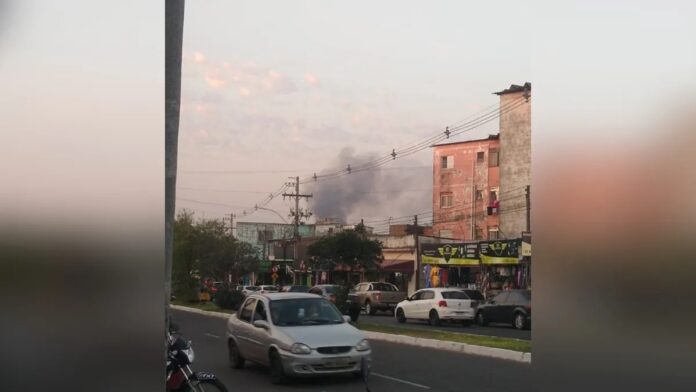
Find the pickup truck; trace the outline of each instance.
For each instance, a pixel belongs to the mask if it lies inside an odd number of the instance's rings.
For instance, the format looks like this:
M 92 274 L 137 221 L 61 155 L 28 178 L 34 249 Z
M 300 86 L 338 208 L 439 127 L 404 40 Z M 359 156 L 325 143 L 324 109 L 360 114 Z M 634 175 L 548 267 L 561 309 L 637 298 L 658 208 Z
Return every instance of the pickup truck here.
M 354 293 L 359 303 L 367 314 L 373 315 L 379 310 L 393 311 L 398 303 L 402 301 L 406 298 L 406 291 L 401 291 L 394 285 L 390 283 L 380 282 L 364 282 L 354 286 Z

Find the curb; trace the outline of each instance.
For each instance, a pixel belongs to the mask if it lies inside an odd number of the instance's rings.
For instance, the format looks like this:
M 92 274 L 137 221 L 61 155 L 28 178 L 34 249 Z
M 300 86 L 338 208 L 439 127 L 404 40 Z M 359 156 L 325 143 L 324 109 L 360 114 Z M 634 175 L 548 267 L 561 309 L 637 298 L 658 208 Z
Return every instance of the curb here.
M 504 349 L 488 347 L 456 342 L 414 337 L 409 336 L 368 331 L 362 331 L 369 339 L 380 340 L 395 343 L 406 344 L 421 347 L 437 349 L 459 353 L 483 356 L 525 363 L 531 363 L 531 353 L 527 353 Z
M 211 311 L 207 311 L 199 309 L 178 305 L 170 304 L 170 308 L 173 309 L 190 312 L 191 313 L 195 313 L 203 315 L 215 317 L 220 318 L 227 320 L 231 315 L 231 314 L 220 312 Z
M 365 335 L 369 339 L 384 341 L 421 347 L 430 348 L 466 354 L 482 356 L 525 363 L 531 363 L 531 353 L 474 345 L 463 343 L 415 337 L 410 336 L 361 330 Z M 170 305 L 170 308 L 193 313 L 220 318 L 227 320 L 232 315 L 226 313 L 202 310 L 178 305 Z

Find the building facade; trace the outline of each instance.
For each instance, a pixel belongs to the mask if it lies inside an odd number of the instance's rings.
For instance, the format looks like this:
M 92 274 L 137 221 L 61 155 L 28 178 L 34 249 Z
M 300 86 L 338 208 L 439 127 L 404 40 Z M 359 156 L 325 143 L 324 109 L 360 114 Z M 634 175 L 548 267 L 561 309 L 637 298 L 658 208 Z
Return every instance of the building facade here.
M 491 135 L 487 138 L 468 141 L 441 144 L 433 146 L 433 236 L 442 238 L 464 240 L 498 239 L 499 223 L 496 208 L 500 191 L 499 172 L 499 156 L 500 148 L 498 135 Z
M 512 85 L 507 89 L 495 93 L 500 97 L 499 137 L 500 149 L 500 185 L 501 193 L 499 213 L 500 217 L 500 229 L 507 237 L 512 238 L 520 237 L 527 229 L 527 214 L 526 187 L 531 185 L 531 84 L 526 82 L 523 86 Z

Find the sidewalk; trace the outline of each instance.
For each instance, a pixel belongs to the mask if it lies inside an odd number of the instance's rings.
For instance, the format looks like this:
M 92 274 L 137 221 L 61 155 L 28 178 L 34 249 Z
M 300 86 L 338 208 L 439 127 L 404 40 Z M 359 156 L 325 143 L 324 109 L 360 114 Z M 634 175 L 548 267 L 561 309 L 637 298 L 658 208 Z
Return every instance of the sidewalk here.
M 456 352 L 473 355 L 477 355 L 519 362 L 526 363 L 531 363 L 531 353 L 527 352 L 493 347 L 489 347 L 443 339 L 434 339 L 417 336 L 409 336 L 415 333 L 423 335 L 423 331 L 414 331 L 414 333 L 405 330 L 409 335 L 371 331 L 372 325 L 367 323 L 362 325 L 358 322 L 355 326 L 363 331 L 368 339 L 385 341 L 389 342 Z M 169 305 L 173 309 L 180 310 L 223 319 L 229 319 L 230 313 L 203 310 L 185 306 L 177 305 Z M 501 341 L 513 341 L 516 339 L 497 338 Z M 447 336 L 441 333 L 435 336 Z

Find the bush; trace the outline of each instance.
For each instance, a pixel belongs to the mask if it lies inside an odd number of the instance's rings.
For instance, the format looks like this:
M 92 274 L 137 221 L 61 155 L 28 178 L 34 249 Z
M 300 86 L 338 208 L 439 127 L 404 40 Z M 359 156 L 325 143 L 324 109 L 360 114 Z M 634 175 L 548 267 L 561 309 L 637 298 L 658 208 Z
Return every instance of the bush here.
M 198 297 L 199 290 L 198 289 L 198 282 L 194 279 L 189 276 L 176 276 L 172 284 L 173 285 L 172 290 L 175 297 L 187 302 L 198 302 L 199 298 Z
M 237 310 L 240 306 L 244 299 L 243 295 L 240 291 L 225 289 L 221 289 L 215 294 L 214 303 L 218 306 L 223 309 Z

